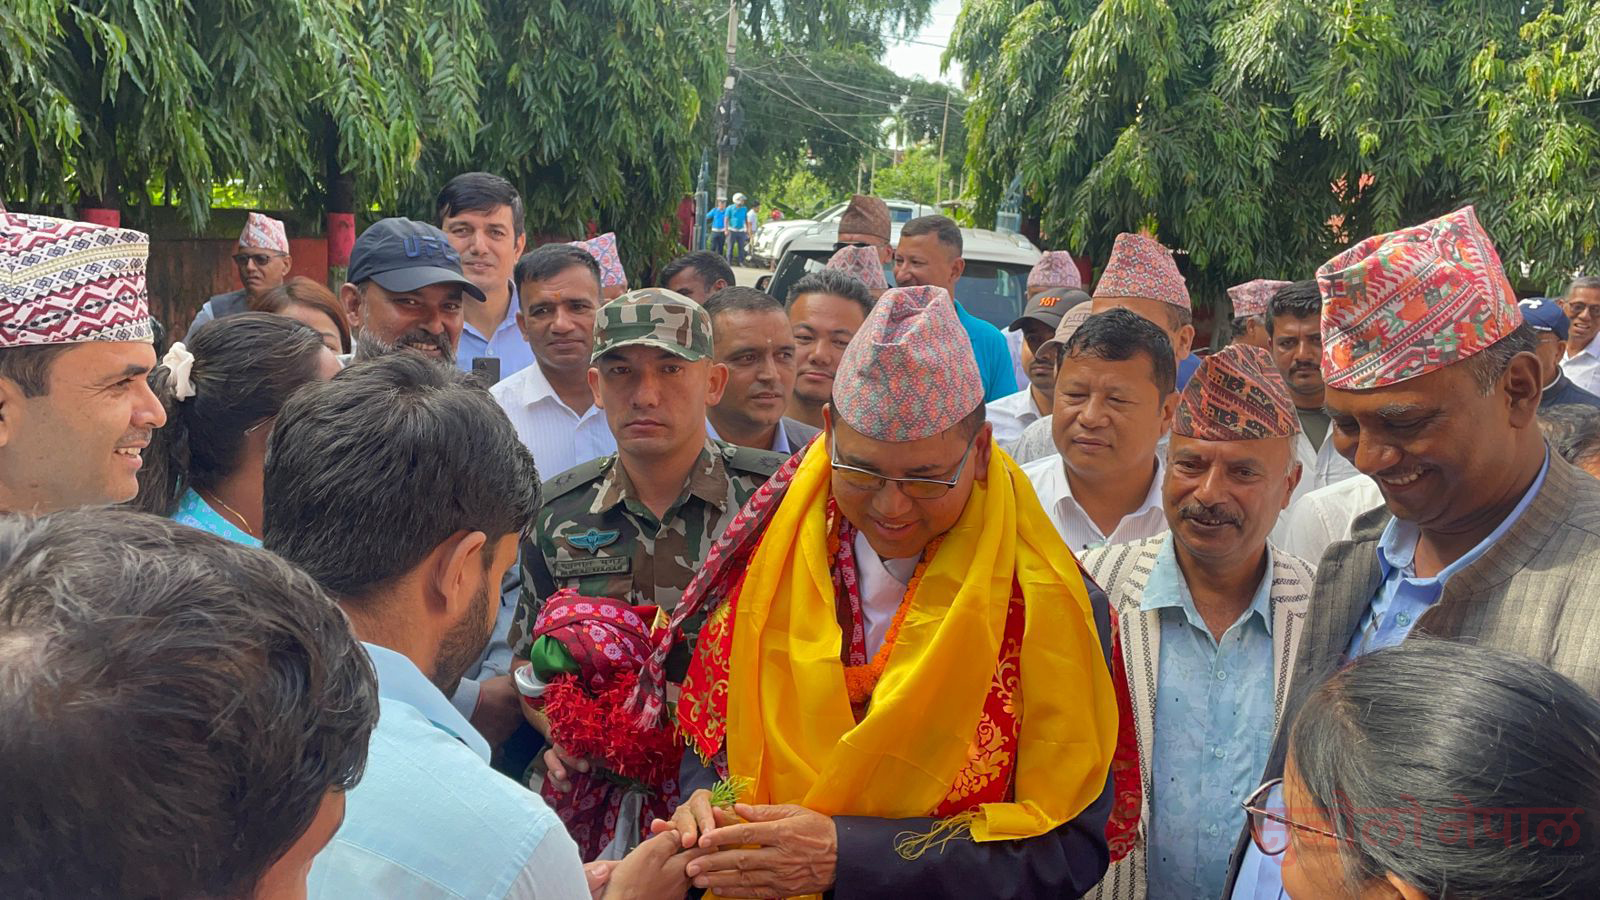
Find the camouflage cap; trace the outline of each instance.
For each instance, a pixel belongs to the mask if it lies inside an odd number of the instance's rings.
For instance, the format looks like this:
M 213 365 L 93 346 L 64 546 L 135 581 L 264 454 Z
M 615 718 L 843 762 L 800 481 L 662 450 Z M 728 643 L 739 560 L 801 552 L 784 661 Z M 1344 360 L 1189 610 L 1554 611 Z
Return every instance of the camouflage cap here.
M 710 316 L 698 303 L 678 293 L 662 288 L 644 288 L 626 293 L 600 307 L 595 319 L 592 361 L 597 360 L 606 352 L 627 346 L 639 345 L 660 348 L 691 362 L 712 356 L 712 328 Z

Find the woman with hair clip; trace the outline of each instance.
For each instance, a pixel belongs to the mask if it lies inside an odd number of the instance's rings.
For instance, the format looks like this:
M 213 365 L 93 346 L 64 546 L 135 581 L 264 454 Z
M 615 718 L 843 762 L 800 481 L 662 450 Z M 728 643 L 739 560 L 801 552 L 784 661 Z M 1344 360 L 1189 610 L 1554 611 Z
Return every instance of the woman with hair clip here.
M 250 312 L 211 321 L 195 332 L 189 345 L 175 342 L 151 376 L 151 386 L 167 410 L 167 424 L 154 432 L 139 475 L 140 489 L 133 506 L 249 546 L 260 546 L 264 455 L 272 421 L 292 394 L 305 383 L 328 380 L 341 369 L 337 358 L 314 329 L 282 315 Z
M 1591 898 L 1600 894 L 1600 703 L 1569 679 L 1529 657 L 1441 640 L 1415 639 L 1361 657 L 1317 687 L 1289 730 L 1285 778 L 1264 783 L 1246 803 L 1252 840 L 1267 855 L 1283 854 L 1282 884 L 1291 900 L 1457 900 Z

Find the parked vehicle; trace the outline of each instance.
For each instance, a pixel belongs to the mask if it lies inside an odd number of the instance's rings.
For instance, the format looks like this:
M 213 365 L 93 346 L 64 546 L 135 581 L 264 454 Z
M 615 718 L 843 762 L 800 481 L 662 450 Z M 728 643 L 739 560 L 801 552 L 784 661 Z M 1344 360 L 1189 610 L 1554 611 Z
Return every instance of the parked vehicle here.
M 962 228 L 965 273 L 956 286 L 956 299 L 970 312 L 1004 330 L 1021 315 L 1026 303 L 1026 284 L 1029 272 L 1042 253 L 1022 235 L 980 229 Z M 837 234 L 837 224 L 821 224 L 793 238 L 775 270 L 768 292 L 786 303 L 792 287 L 805 273 L 822 269 L 833 253 Z M 894 285 L 892 265 L 885 264 L 885 277 L 889 284 Z
M 770 265 L 781 259 L 793 239 L 820 224 L 836 225 L 849 203 L 839 203 L 826 209 L 814 218 L 789 219 L 763 223 L 751 242 L 750 253 L 753 262 L 760 265 Z M 898 236 L 899 226 L 913 218 L 935 214 L 939 211 L 934 207 L 899 199 L 885 199 L 891 218 L 891 241 Z

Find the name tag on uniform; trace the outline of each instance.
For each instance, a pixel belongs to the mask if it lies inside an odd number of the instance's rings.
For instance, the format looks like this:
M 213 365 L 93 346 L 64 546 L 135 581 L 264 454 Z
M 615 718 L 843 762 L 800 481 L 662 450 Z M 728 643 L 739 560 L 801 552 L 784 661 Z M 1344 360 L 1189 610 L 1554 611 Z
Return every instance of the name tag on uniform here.
M 631 556 L 618 556 L 565 560 L 558 560 L 551 562 L 552 575 L 557 578 L 572 578 L 596 575 L 623 574 L 631 571 Z

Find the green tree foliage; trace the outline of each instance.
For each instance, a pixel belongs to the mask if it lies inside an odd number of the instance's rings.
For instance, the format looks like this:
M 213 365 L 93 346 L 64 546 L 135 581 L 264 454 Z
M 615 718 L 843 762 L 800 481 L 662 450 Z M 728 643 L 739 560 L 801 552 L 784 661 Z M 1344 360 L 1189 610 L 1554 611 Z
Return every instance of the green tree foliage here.
M 935 204 L 938 191 L 937 179 L 940 173 L 937 147 L 925 143 L 906 151 L 898 162 L 885 168 L 878 168 L 873 181 L 873 191 L 880 196 L 904 199 L 928 205 Z M 946 172 L 945 197 L 949 195 L 949 180 Z
M 1104 259 L 1117 232 L 1150 226 L 1167 244 L 1187 250 L 1193 278 L 1215 298 L 1219 287 L 1257 276 L 1303 277 L 1347 242 L 1474 203 L 1502 249 L 1514 278 L 1525 270 L 1527 285 L 1555 288 L 1573 269 L 1589 264 L 1600 229 L 1596 88 L 1600 86 L 1600 2 L 1510 2 L 1506 0 L 1240 0 L 1231 3 L 1188 0 L 968 0 L 948 52 L 972 78 L 967 162 L 979 219 L 991 216 L 1013 177 L 1020 173 L 1029 211 L 1039 217 L 1048 242 Z

